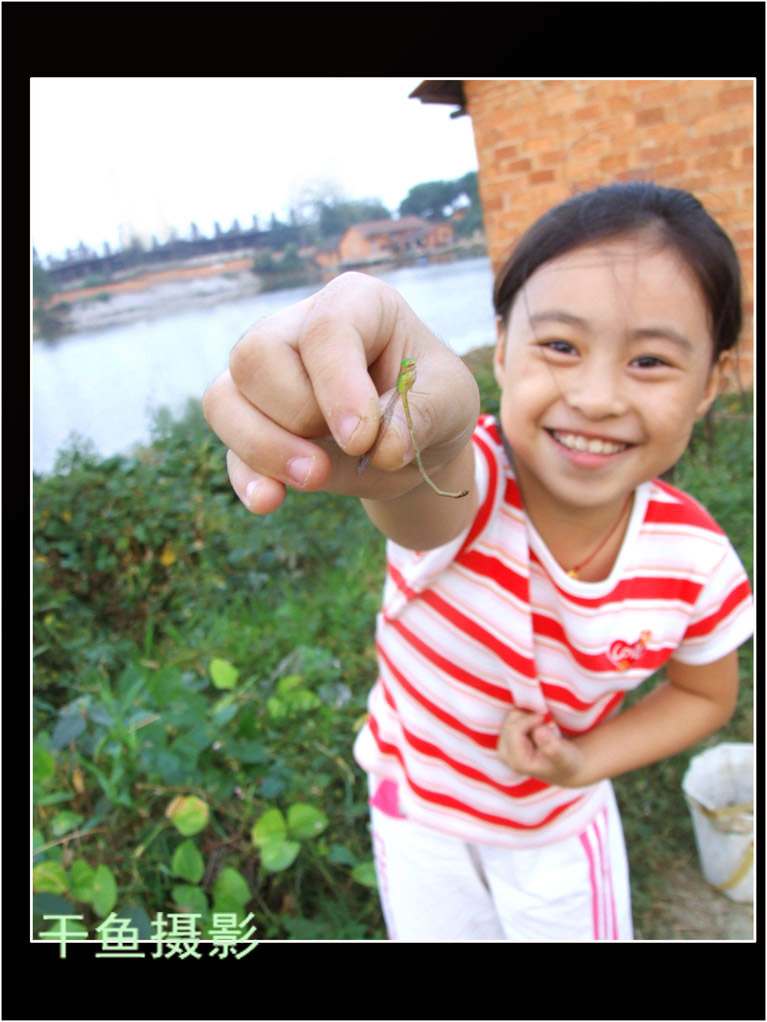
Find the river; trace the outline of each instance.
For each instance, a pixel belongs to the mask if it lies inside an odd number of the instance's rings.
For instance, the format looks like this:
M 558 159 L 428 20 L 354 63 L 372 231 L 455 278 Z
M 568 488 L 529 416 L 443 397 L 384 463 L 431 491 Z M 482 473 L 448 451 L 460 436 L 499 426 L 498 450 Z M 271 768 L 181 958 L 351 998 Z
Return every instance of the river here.
M 190 397 L 199 398 L 212 380 L 226 367 L 232 346 L 251 324 L 316 292 L 316 284 L 237 299 L 113 327 L 68 335 L 54 342 L 35 342 L 32 352 L 32 436 L 33 470 L 39 474 L 52 471 L 58 450 L 69 443 L 73 435 L 90 442 L 102 457 L 128 451 L 134 444 L 148 441 L 154 413 L 162 407 L 180 415 Z M 409 266 L 379 274 L 399 291 L 429 328 L 459 354 L 494 342 L 494 318 L 491 299 L 492 277 L 489 259 L 478 258 L 454 262 Z

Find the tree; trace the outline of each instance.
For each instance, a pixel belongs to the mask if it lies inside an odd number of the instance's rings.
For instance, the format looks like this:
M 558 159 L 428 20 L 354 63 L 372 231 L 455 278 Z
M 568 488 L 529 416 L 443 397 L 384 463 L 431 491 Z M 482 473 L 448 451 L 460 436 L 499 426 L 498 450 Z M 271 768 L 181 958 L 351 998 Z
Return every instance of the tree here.
M 454 228 L 454 233 L 456 237 L 469 238 L 477 231 L 482 232 L 484 227 L 483 223 L 481 203 L 475 202 L 466 208 L 466 211 L 460 219 L 455 221 Z
M 55 293 L 55 289 L 50 275 L 38 261 L 33 264 L 33 300 L 37 308 L 41 309 Z
M 318 225 L 319 237 L 326 239 L 343 234 L 352 224 L 378 220 L 387 220 L 393 218 L 391 213 L 377 197 L 354 201 L 340 200 L 328 202 L 320 201 L 316 203 L 316 213 Z
M 283 249 L 287 243 L 298 241 L 298 229 L 289 225 L 279 221 L 274 213 L 272 213 L 268 233 L 268 238 L 263 239 L 265 244 L 274 250 Z
M 478 176 L 476 171 L 472 171 L 457 179 L 456 184 L 467 197 L 472 205 L 479 205 L 480 203 L 478 188 Z
M 476 172 L 472 171 L 455 180 L 426 182 L 413 187 L 400 205 L 399 210 L 400 215 L 415 215 L 428 220 L 438 220 L 448 217 L 457 209 L 469 205 L 479 207 L 479 199 Z
M 400 205 L 399 209 L 400 215 L 414 215 L 427 220 L 437 220 L 445 217 L 447 208 L 451 207 L 457 195 L 455 182 L 447 181 L 434 181 L 419 184 L 411 188 L 407 196 Z

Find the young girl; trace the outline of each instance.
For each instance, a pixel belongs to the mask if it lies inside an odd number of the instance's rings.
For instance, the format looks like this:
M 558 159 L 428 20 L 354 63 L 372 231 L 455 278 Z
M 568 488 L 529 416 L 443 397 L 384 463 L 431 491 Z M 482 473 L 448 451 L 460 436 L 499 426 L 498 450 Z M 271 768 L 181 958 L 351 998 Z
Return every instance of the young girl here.
M 659 479 L 684 453 L 693 427 L 714 401 L 723 356 L 736 342 L 740 326 L 740 274 L 731 242 L 692 195 L 647 184 L 625 184 L 576 196 L 541 218 L 519 242 L 495 285 L 498 340 L 494 368 L 503 394 L 499 420 L 479 415 L 476 385 L 460 360 L 425 327 L 393 289 L 366 275 L 344 274 L 311 298 L 254 326 L 236 345 L 227 372 L 205 394 L 206 416 L 228 447 L 229 476 L 238 495 L 257 514 L 278 508 L 287 487 L 355 494 L 388 541 L 388 571 L 377 633 L 380 673 L 369 699 L 370 718 L 354 744 L 355 759 L 369 775 L 373 844 L 384 916 L 392 940 L 558 940 L 632 939 L 627 857 L 610 778 L 682 751 L 723 726 L 734 711 L 738 684 L 737 647 L 752 633 L 751 596 L 745 572 L 725 535 L 698 502 Z M 377 439 L 382 405 L 377 390 L 392 389 L 404 358 L 415 359 L 417 380 L 407 396 L 425 472 L 443 492 L 469 494 L 455 499 L 437 494 L 417 468 L 401 401 L 366 472 L 357 473 L 359 459 Z M 627 711 L 619 713 L 623 696 L 662 668 L 664 680 Z

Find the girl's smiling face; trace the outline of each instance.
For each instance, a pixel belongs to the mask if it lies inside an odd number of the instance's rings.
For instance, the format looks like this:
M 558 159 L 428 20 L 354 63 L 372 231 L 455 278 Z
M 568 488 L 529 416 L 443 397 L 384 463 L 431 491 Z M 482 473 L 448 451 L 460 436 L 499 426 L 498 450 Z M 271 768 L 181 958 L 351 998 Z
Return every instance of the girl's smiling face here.
M 685 450 L 695 421 L 707 411 L 716 394 L 719 367 L 712 365 L 713 347 L 708 308 L 696 279 L 676 249 L 657 245 L 645 237 L 631 235 L 577 248 L 538 267 L 515 297 L 506 323 L 500 323 L 494 372 L 502 389 L 501 423 L 514 455 L 515 469 L 529 513 L 535 522 L 536 508 L 551 510 L 552 498 L 563 510 L 618 509 L 635 486 L 668 470 Z

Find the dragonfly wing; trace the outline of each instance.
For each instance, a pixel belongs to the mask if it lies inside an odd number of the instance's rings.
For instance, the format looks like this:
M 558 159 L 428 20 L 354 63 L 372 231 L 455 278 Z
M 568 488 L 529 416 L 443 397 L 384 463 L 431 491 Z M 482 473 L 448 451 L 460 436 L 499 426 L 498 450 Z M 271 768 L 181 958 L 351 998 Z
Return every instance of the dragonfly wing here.
M 383 414 L 376 439 L 372 447 L 365 454 L 360 457 L 357 467 L 357 474 L 361 475 L 365 470 L 375 454 L 381 442 L 391 420 L 399 393 L 395 391 L 391 397 L 387 406 Z

